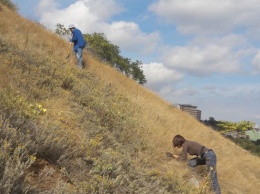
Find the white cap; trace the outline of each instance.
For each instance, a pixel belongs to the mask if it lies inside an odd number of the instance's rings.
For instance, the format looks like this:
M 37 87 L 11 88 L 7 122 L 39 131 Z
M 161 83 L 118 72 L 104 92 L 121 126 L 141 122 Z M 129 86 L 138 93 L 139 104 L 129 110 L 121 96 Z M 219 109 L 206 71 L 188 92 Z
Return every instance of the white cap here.
M 74 28 L 76 27 L 72 24 L 71 23 L 68 27 L 69 29 Z

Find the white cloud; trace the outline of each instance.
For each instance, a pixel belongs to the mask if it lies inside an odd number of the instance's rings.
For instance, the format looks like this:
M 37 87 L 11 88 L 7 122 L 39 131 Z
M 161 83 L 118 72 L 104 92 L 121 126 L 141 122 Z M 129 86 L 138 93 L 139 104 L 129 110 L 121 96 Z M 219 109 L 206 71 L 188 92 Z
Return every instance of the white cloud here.
M 190 99 L 197 98 L 194 96 L 198 96 L 200 95 L 200 91 L 197 89 L 193 87 L 185 87 L 179 88 L 172 86 L 174 85 L 167 84 L 169 85 L 164 85 L 159 88 L 158 88 L 157 92 L 160 96 L 164 96 L 164 98 L 173 104 L 191 104 L 196 105 L 193 100 Z
M 95 15 L 99 19 L 103 21 L 109 20 L 113 15 L 118 14 L 123 11 L 123 8 L 117 4 L 114 0 L 108 0 L 104 1 L 100 0 L 79 0 L 62 10 L 58 10 L 58 3 L 52 0 L 40 0 L 40 1 L 37 7 L 37 13 L 41 16 L 41 20 L 45 21 L 50 19 L 46 19 L 43 16 L 54 14 L 52 18 L 54 21 L 57 20 L 56 15 L 59 18 L 66 17 L 63 19 L 71 18 L 72 20 L 79 19 L 81 15 L 82 16 Z M 86 20 L 90 19 L 87 17 L 84 17 L 80 19 L 87 21 Z
M 85 6 L 88 7 L 89 7 L 89 11 L 100 18 L 105 21 L 109 20 L 113 15 L 121 13 L 124 9 L 124 8 L 118 5 L 115 1 L 116 0 L 105 0 L 107 1 L 101 0 L 83 0 Z
M 192 46 L 182 47 L 175 47 L 167 51 L 164 55 L 163 59 L 168 68 L 173 68 L 181 70 L 191 74 L 200 75 L 208 75 L 216 73 L 233 73 L 239 71 L 240 65 L 236 54 L 232 53 L 230 49 L 226 47 L 214 45 L 209 45 L 205 47 Z
M 100 17 L 94 14 L 90 11 L 89 7 L 86 6 L 84 1 L 78 1 L 64 9 L 60 10 L 50 6 L 50 9 L 45 9 L 41 12 L 40 13 L 40 22 L 51 29 L 55 29 L 55 25 L 58 23 L 64 24 L 66 28 L 69 24 L 74 24 L 75 26 L 80 28 L 83 31 L 88 28 L 89 25 L 95 23 L 100 22 Z M 41 6 L 41 2 L 45 2 L 45 0 L 42 0 L 39 5 L 39 7 Z
M 239 48 L 250 47 L 249 42 L 248 44 L 247 38 L 243 35 L 236 34 L 230 33 L 231 34 L 227 34 L 221 37 L 203 36 L 205 35 L 200 36 L 200 35 L 195 36 L 190 42 L 189 44 L 192 45 L 202 46 L 211 44 L 212 45 L 216 45 L 224 47 L 235 48 Z
M 163 84 L 169 83 L 173 84 L 178 82 L 179 81 L 183 78 L 183 75 L 180 73 L 176 71 L 169 69 L 166 67 L 161 63 L 153 63 L 149 64 L 143 64 L 143 66 L 142 68 L 146 77 L 148 81 L 149 85 L 158 84 L 160 84 L 165 83 Z
M 139 27 L 136 23 L 132 22 L 125 22 L 121 21 L 119 22 L 114 22 L 110 25 L 106 27 L 108 27 L 105 31 L 109 40 L 111 40 L 118 45 L 120 45 L 120 48 L 130 51 L 134 51 L 138 53 L 138 51 L 142 52 L 144 54 L 148 54 L 154 51 L 160 40 L 160 37 L 158 33 L 153 33 L 147 34 L 141 31 Z
M 50 12 L 55 11 L 58 5 L 55 1 L 51 0 L 41 0 L 37 6 L 36 9 L 36 14 L 39 15 L 40 15 L 45 12 Z
M 240 0 L 187 0 L 183 1 L 177 0 L 160 0 L 150 5 L 150 10 L 167 21 L 176 25 L 179 31 L 185 34 L 203 34 L 207 33 L 214 34 L 220 34 L 231 31 L 232 29 L 242 27 L 250 27 L 259 26 L 259 21 L 260 11 L 257 5 L 260 3 L 256 0 L 246 0 L 248 1 Z
M 174 96 L 180 97 L 187 96 L 194 96 L 199 94 L 200 93 L 199 90 L 192 87 L 187 87 L 189 88 L 182 88 L 173 92 Z
M 237 97 L 245 99 L 252 99 L 250 100 L 256 99 L 256 100 L 260 99 L 260 86 L 257 85 L 259 84 L 228 84 L 228 83 L 221 87 L 220 86 L 216 87 L 214 96 L 215 95 L 224 97 L 228 99 L 236 100 L 238 99 Z M 248 103 L 252 103 L 254 101 L 250 102 L 248 100 Z
M 169 82 L 165 84 L 158 84 L 150 86 L 159 96 L 163 96 L 163 98 L 173 104 L 191 104 L 197 106 L 198 104 L 196 101 L 197 98 L 201 96 L 201 91 L 195 87 L 191 86 L 187 86 L 178 87 L 178 85 L 170 84 Z

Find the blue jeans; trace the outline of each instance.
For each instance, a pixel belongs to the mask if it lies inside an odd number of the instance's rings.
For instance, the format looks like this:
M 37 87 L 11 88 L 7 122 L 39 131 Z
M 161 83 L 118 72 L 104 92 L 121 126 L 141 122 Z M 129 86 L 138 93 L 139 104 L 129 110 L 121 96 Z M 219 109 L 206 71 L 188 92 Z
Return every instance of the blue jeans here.
M 206 162 L 207 169 L 209 173 L 211 179 L 213 190 L 216 194 L 221 194 L 220 187 L 218 181 L 216 167 L 216 163 L 217 159 L 215 154 L 213 150 L 209 151 L 203 155 L 203 158 Z
M 83 48 L 78 48 L 75 52 L 77 60 L 78 60 L 78 68 L 82 69 L 83 68 L 82 63 L 82 58 Z

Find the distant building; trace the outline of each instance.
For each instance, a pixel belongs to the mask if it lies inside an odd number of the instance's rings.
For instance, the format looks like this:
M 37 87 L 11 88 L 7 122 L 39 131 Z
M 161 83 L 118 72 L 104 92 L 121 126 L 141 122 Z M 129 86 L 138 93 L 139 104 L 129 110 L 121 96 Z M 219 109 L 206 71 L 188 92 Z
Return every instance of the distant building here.
M 177 104 L 177 107 L 181 110 L 188 113 L 189 114 L 195 118 L 200 121 L 201 119 L 201 111 L 197 109 L 197 106 L 193 106 L 189 104 Z

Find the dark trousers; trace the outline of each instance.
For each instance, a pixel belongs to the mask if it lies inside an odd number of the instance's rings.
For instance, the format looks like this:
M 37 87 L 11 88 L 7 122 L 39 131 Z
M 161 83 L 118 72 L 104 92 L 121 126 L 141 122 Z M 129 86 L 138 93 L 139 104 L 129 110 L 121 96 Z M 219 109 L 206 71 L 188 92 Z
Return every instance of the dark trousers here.
M 195 167 L 199 165 L 204 165 L 206 164 L 209 175 L 211 180 L 213 191 L 217 194 L 221 194 L 220 187 L 218 181 L 216 167 L 216 163 L 217 159 L 215 154 L 213 150 L 211 150 L 204 154 L 202 158 L 197 158 L 199 157 L 194 158 L 189 161 L 189 165 L 192 167 Z
M 213 150 L 212 150 L 208 151 L 208 152 L 204 154 L 202 159 L 206 160 L 206 163 L 207 169 L 209 173 L 211 179 L 213 190 L 216 194 L 221 194 L 220 187 L 218 181 L 216 167 L 216 163 L 217 159 L 215 154 Z

